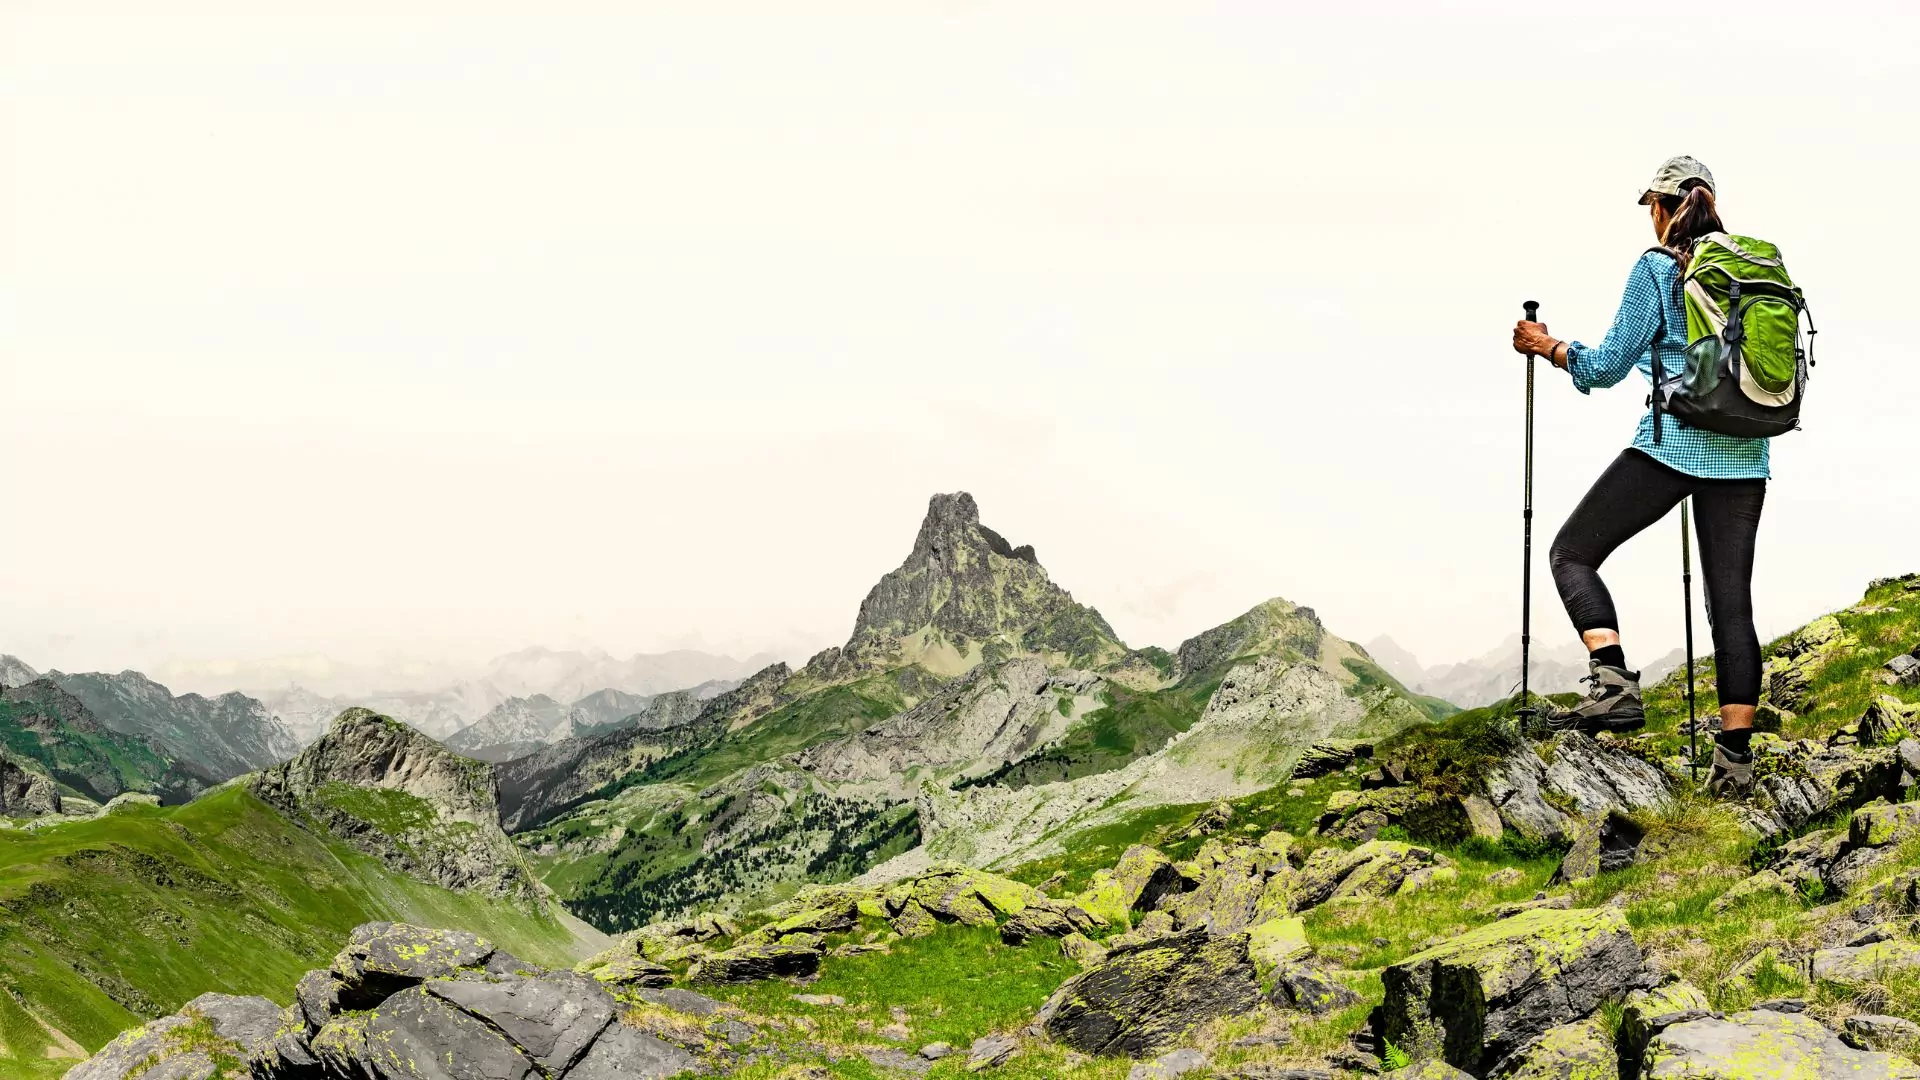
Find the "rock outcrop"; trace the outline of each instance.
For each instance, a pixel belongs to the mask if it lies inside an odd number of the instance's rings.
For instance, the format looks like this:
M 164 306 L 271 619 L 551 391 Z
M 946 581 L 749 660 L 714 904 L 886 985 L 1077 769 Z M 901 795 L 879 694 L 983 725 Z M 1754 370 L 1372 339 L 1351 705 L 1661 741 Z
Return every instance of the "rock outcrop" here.
M 540 971 L 472 935 L 394 924 L 360 926 L 329 969 L 311 972 L 300 981 L 293 1005 L 283 1009 L 265 999 L 204 995 L 173 1016 L 133 1029 L 68 1074 L 72 1080 L 209 1080 L 250 1075 L 257 1080 L 435 1080 L 474 1076 L 500 1080 L 659 1080 L 704 1068 L 696 1055 L 623 1023 L 619 1002 L 596 981 L 576 973 Z
M 1260 987 L 1245 935 L 1212 938 L 1201 928 L 1172 937 L 1112 951 L 1104 962 L 1065 982 L 1042 1009 L 1037 1022 L 1053 1040 L 1083 1053 L 1141 1057 L 1157 1052 L 1213 1018 L 1247 1012 L 1259 1003 Z
M 1920 1080 L 1920 1069 L 1905 1058 L 1893 1054 L 1855 1049 L 1822 1025 L 1804 1016 L 1757 1009 L 1724 1017 L 1706 1016 L 1668 1027 L 1652 1040 L 1646 1052 L 1644 1080 L 1753 1080 L 1758 1077 L 1781 1077 L 1796 1080 Z
M 535 880 L 517 849 L 500 828 L 492 767 L 452 753 L 440 744 L 398 722 L 361 708 L 342 713 L 323 737 L 289 761 L 251 777 L 249 787 L 261 799 L 298 819 L 306 819 L 401 871 L 455 890 L 471 890 L 541 904 L 547 890 Z
M 6 753 L 0 753 L 0 815 L 19 817 L 34 817 L 61 813 L 62 805 L 58 788 L 51 778 Z
M 1386 996 L 1375 1029 L 1396 1046 L 1421 1048 L 1479 1077 L 1494 1073 L 1552 1028 L 1586 1018 L 1608 997 L 1624 994 L 1640 975 L 1641 955 L 1623 914 L 1615 909 L 1567 910 L 1533 909 L 1462 935 L 1388 967 L 1382 976 Z
M 1524 836 L 1559 843 L 1571 840 L 1571 820 L 1561 806 L 1571 804 L 1577 815 L 1594 818 L 1610 813 L 1650 810 L 1672 799 L 1675 783 L 1662 769 L 1611 740 L 1605 741 L 1577 732 L 1567 732 L 1552 740 L 1545 756 L 1532 746 L 1512 749 L 1489 781 L 1488 793 L 1505 826 Z

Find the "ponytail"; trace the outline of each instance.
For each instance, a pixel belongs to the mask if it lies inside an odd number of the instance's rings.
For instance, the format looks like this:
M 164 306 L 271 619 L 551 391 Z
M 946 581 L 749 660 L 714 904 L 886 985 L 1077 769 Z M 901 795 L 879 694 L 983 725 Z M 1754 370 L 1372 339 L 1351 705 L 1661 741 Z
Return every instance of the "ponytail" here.
M 1662 245 L 1678 261 L 1682 275 L 1688 269 L 1694 244 L 1699 238 L 1714 232 L 1724 232 L 1725 228 L 1718 214 L 1712 189 L 1699 179 L 1691 179 L 1683 184 L 1683 195 L 1659 195 L 1660 206 L 1671 216 L 1667 229 L 1661 239 Z

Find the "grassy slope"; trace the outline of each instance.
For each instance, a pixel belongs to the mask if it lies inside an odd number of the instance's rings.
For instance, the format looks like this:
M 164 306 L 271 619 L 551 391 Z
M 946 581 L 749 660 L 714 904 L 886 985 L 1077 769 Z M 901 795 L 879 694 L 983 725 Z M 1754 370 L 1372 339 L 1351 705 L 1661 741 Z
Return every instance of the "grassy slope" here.
M 1897 979 L 1861 990 L 1806 985 L 1790 964 L 1751 963 L 1766 947 L 1814 948 L 1822 924 L 1858 904 L 1865 885 L 1848 898 L 1761 898 L 1716 915 L 1709 905 L 1764 857 L 1727 815 L 1691 793 L 1642 820 L 1663 855 L 1572 889 L 1576 906 L 1622 906 L 1644 949 L 1707 991 L 1717 1009 L 1732 1010 L 1775 996 L 1806 996 L 1827 1023 L 1867 1009 L 1920 1020 L 1920 980 Z M 1072 973 L 1050 941 L 1018 949 L 1003 947 L 990 932 L 944 928 L 931 938 L 894 944 L 892 953 L 830 960 L 811 992 L 842 995 L 851 1003 L 843 1009 L 813 1009 L 790 1000 L 797 987 L 776 981 L 721 992 L 757 1017 L 810 1025 L 818 1042 L 835 1050 L 838 1061 L 795 1047 L 795 1061 L 815 1061 L 835 1077 L 863 1080 L 888 1075 L 847 1050 L 883 1044 L 872 1032 L 889 1021 L 888 1005 L 902 1005 L 910 1015 L 909 1051 L 935 1038 L 963 1047 L 978 1035 L 1022 1027 L 1056 981 Z M 1431 944 L 1489 922 L 1494 904 L 1527 899 L 1549 884 L 1560 853 L 1469 842 L 1442 848 L 1461 868 L 1457 885 L 1376 903 L 1322 906 L 1306 915 L 1306 934 L 1324 960 L 1344 968 L 1361 1003 L 1318 1020 L 1264 1012 L 1216 1024 L 1196 1035 L 1219 1069 L 1254 1061 L 1315 1066 L 1359 1027 L 1382 994 L 1379 970 Z M 1887 658 L 1920 644 L 1920 592 L 1882 588 L 1838 617 L 1862 642 L 1856 651 L 1835 661 L 1814 681 L 1817 707 L 1789 727 L 1789 736 L 1823 736 L 1853 721 L 1878 693 L 1920 701 L 1920 691 L 1888 688 L 1874 677 Z M 1183 835 L 1204 805 L 1155 807 L 1084 836 L 1071 852 L 1016 868 L 1010 875 L 1033 884 L 1061 875 L 1048 891 L 1063 896 L 1082 888 L 1093 869 L 1111 865 L 1129 843 L 1152 842 L 1178 859 L 1192 854 L 1203 841 Z M 1510 705 L 1465 712 L 1382 742 L 1380 756 L 1415 758 L 1434 770 L 1441 787 L 1466 786 L 1498 750 L 1498 730 L 1512 719 Z M 1356 776 L 1338 773 L 1304 784 L 1277 788 L 1235 801 L 1234 827 L 1252 836 L 1275 827 L 1303 836 L 1333 791 L 1357 786 Z M 1031 1042 L 995 1075 L 1015 1079 L 1120 1080 L 1131 1062 L 1090 1060 Z M 1649 691 L 1651 741 L 1670 753 L 1683 744 L 1684 678 L 1678 675 Z M 1879 869 L 1868 884 L 1920 867 L 1920 843 L 1912 843 Z M 1286 1030 L 1293 1041 L 1285 1047 L 1234 1047 L 1241 1035 Z M 963 1055 L 936 1063 L 930 1077 L 964 1076 Z M 752 1080 L 788 1075 L 769 1063 L 739 1074 Z M 1490 885 L 1488 875 L 1511 866 L 1521 871 L 1518 881 Z M 1702 714 L 1715 703 L 1703 693 Z
M 136 809 L 111 817 L 35 830 L 0 832 L 0 988 L 0 1078 L 57 1075 L 73 1062 L 45 1057 L 56 1042 L 34 1017 L 90 1050 L 147 1016 L 165 1014 L 208 989 L 287 1000 L 300 973 L 329 961 L 353 925 L 383 919 L 472 929 L 531 959 L 558 963 L 571 959 L 572 935 L 556 922 L 477 897 L 460 895 L 394 874 L 366 856 L 297 828 L 237 786 L 180 807 Z

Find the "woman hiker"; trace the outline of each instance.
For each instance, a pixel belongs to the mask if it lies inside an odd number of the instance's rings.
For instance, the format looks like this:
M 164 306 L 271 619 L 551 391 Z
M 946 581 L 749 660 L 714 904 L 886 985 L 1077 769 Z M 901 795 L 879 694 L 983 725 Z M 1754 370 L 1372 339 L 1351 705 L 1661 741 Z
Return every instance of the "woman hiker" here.
M 1690 495 L 1715 650 L 1720 717 L 1708 787 L 1716 797 L 1741 797 L 1753 783 L 1752 725 L 1761 685 L 1761 653 L 1753 619 L 1751 588 L 1756 536 L 1769 476 L 1768 439 L 1728 436 L 1691 427 L 1662 410 L 1657 441 L 1651 409 L 1640 420 L 1632 444 L 1609 465 L 1560 530 L 1549 553 L 1555 585 L 1590 654 L 1590 696 L 1571 709 L 1556 709 L 1547 717 L 1550 728 L 1589 731 L 1637 729 L 1645 722 L 1638 672 L 1629 669 L 1620 639 L 1617 612 L 1597 569 L 1620 544 L 1655 523 Z M 1725 230 L 1716 212 L 1714 179 L 1702 163 L 1684 155 L 1665 162 L 1641 196 L 1661 248 L 1644 253 L 1632 266 L 1618 312 L 1604 340 L 1595 346 L 1553 338 L 1542 323 L 1520 321 L 1512 334 L 1516 352 L 1540 355 L 1568 373 L 1579 392 L 1617 385 L 1635 368 L 1650 380 L 1655 350 L 1666 372 L 1685 371 L 1686 318 L 1677 286 L 1697 237 Z

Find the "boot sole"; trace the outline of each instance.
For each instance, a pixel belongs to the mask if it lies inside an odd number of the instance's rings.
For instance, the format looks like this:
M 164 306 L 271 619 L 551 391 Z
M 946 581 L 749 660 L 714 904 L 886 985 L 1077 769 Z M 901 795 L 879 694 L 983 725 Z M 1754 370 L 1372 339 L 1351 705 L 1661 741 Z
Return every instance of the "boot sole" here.
M 1560 731 L 1575 730 L 1590 734 L 1603 732 L 1618 733 L 1637 731 L 1645 726 L 1644 711 L 1597 716 L 1581 716 L 1570 718 L 1571 722 L 1559 724 L 1549 718 L 1548 725 L 1550 730 Z

